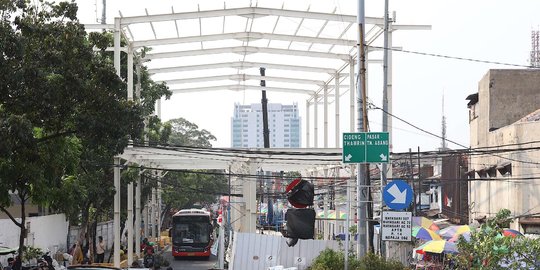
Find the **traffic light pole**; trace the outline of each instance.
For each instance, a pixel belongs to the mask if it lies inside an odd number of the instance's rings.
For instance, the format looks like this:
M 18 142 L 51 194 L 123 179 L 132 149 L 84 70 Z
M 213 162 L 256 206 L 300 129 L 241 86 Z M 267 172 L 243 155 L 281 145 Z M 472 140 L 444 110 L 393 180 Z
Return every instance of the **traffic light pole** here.
M 358 68 L 357 94 L 358 122 L 357 128 L 359 133 L 367 130 L 366 94 L 365 71 L 366 71 L 365 62 L 364 34 L 365 30 L 365 4 L 364 0 L 358 0 L 358 14 L 357 18 L 358 26 L 358 50 L 357 57 L 359 70 Z M 358 233 L 357 252 L 357 257 L 361 258 L 365 256 L 367 248 L 367 214 L 368 193 L 366 173 L 366 164 L 360 164 L 357 168 L 357 229 Z

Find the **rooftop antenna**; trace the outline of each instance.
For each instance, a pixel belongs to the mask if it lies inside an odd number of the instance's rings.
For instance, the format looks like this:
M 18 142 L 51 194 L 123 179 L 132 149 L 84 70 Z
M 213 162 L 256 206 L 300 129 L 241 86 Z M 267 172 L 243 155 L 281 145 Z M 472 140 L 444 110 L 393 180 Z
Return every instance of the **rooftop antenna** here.
M 447 144 L 446 125 L 446 119 L 444 107 L 444 91 L 443 89 L 442 102 L 442 129 L 441 140 L 442 138 L 441 145 L 441 150 L 447 150 Z
M 532 68 L 536 68 L 540 67 L 540 51 L 539 47 L 540 31 L 538 30 L 532 30 L 531 35 L 531 44 L 532 46 L 530 54 L 530 65 Z

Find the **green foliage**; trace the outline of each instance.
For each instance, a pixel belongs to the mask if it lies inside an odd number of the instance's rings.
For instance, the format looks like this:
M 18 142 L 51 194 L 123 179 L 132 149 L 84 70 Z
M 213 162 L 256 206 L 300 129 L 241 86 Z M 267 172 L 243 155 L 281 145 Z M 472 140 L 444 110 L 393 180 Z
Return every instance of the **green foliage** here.
M 348 262 L 348 269 L 353 270 L 393 270 L 406 269 L 401 263 L 394 261 L 389 261 L 382 257 L 373 253 L 369 253 L 359 260 L 352 255 L 349 255 Z M 336 251 L 331 249 L 324 249 L 319 255 L 308 269 L 313 270 L 339 270 L 344 269 L 345 259 L 343 252 Z
M 162 197 L 168 208 L 188 208 L 198 203 L 203 205 L 215 202 L 218 195 L 224 194 L 228 190 L 227 185 L 227 180 L 222 171 L 214 170 L 199 170 L 195 172 L 170 172 L 163 178 L 162 183 L 164 184 Z M 156 143 L 186 146 L 201 147 L 212 147 L 211 142 L 217 139 L 207 130 L 199 130 L 198 126 L 183 118 L 177 119 L 173 119 L 163 124 L 159 123 L 154 123 L 150 141 Z
M 325 249 L 320 253 L 318 257 L 316 257 L 309 269 L 312 270 L 339 270 L 344 269 L 344 257 L 343 253 L 330 249 Z
M 460 269 L 530 269 L 540 267 L 540 239 L 531 239 L 523 237 L 507 237 L 503 236 L 503 228 L 508 228 L 512 220 L 511 213 L 508 209 L 502 209 L 497 213 L 495 217 L 489 219 L 477 229 L 472 231 L 469 243 L 461 237 L 458 243 L 458 247 L 460 252 L 456 257 L 456 263 Z
M 24 247 L 25 252 L 23 256 L 23 261 L 25 261 L 27 262 L 33 259 L 37 259 L 41 257 L 44 254 L 41 248 L 37 247 L 27 246 Z
M 144 114 L 157 97 L 168 91 L 163 85 L 157 86 L 147 79 L 143 84 L 151 90 L 143 90 L 144 106 L 126 99 L 126 84 L 116 75 L 110 55 L 93 52 L 94 42 L 103 46 L 107 36 L 93 35 L 89 38 L 83 27 L 76 18 L 77 6 L 74 2 L 16 1 L 0 1 L 0 101 L 0 210 L 9 214 L 7 208 L 11 205 L 10 192 L 17 194 L 22 204 L 31 201 L 54 210 L 65 212 L 72 221 L 87 220 L 89 214 L 110 209 L 113 194 L 110 164 L 113 156 L 124 150 L 129 138 L 141 137 Z M 24 217 L 26 213 L 21 213 L 22 221 L 11 220 L 21 228 L 20 249 L 21 255 L 25 226 Z

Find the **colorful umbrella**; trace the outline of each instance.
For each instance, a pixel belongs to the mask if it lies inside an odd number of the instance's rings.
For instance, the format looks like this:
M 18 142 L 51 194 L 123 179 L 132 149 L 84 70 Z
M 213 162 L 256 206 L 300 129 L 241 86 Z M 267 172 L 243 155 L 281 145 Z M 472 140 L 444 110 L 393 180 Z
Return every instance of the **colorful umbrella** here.
M 472 231 L 468 225 L 454 225 L 446 228 L 442 229 L 439 231 L 439 235 L 446 239 L 450 239 L 457 235 L 463 234 L 463 233 Z
M 412 232 L 412 236 L 418 238 L 416 239 L 431 240 L 442 240 L 442 238 L 435 232 L 429 229 L 428 229 L 421 227 L 413 227 Z
M 413 227 L 416 226 L 417 226 L 432 230 L 433 231 L 439 231 L 439 227 L 431 220 L 425 217 L 413 217 Z
M 335 210 L 329 210 L 328 213 L 328 218 L 330 219 L 334 219 L 336 218 L 336 214 Z
M 503 235 L 506 236 L 514 237 L 518 236 L 522 236 L 524 235 L 520 232 L 516 230 L 510 229 L 503 229 Z
M 463 237 L 466 242 L 470 242 L 471 236 L 471 232 L 469 231 L 470 232 L 465 232 L 461 234 L 457 234 L 453 236 L 453 237 L 448 240 L 450 242 L 457 243 L 460 237 L 460 236 L 464 236 Z
M 432 240 L 423 244 L 417 248 L 416 247 L 417 252 L 421 253 L 425 252 L 436 253 L 458 253 L 457 246 L 455 243 L 452 243 L 445 240 Z

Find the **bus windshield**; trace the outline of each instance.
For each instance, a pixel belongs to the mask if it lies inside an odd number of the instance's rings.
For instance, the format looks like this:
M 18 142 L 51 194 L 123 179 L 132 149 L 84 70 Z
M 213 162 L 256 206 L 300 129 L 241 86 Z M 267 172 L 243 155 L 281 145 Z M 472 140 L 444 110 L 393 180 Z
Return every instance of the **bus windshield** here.
M 172 238 L 173 244 L 179 245 L 188 244 L 205 244 L 209 243 L 210 239 L 210 222 L 209 217 L 205 216 L 179 216 L 174 218 L 174 225 Z

